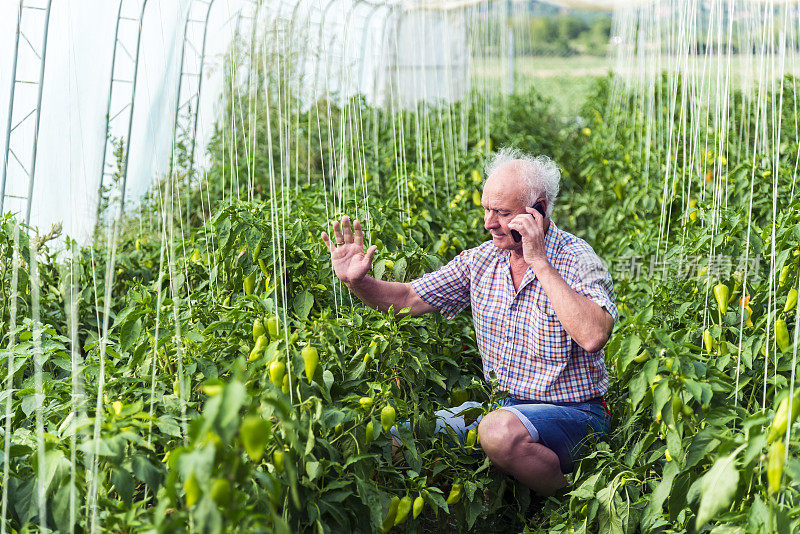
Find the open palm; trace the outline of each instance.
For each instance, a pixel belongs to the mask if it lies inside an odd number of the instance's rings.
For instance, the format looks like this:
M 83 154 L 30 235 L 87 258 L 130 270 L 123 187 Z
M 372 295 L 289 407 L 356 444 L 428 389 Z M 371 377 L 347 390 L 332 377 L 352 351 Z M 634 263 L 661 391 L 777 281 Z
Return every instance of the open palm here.
M 363 279 L 370 270 L 376 249 L 375 244 L 364 252 L 363 235 L 359 220 L 354 221 L 351 229 L 350 218 L 345 215 L 340 222 L 334 220 L 333 225 L 335 243 L 331 241 L 327 233 L 323 232 L 321 236 L 331 254 L 332 265 L 336 276 L 346 284 L 357 283 Z

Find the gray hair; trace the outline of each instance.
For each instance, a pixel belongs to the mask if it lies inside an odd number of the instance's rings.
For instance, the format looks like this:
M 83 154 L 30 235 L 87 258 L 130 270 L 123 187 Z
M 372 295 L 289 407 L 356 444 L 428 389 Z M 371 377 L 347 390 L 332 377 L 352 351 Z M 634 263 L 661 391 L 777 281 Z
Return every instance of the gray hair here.
M 524 197 L 520 199 L 526 206 L 530 206 L 543 195 L 547 201 L 547 215 L 551 215 L 553 206 L 558 195 L 561 172 L 557 164 L 551 159 L 544 155 L 534 157 L 514 148 L 505 147 L 496 152 L 487 163 L 485 169 L 486 179 L 503 166 L 510 163 L 516 163 L 518 169 L 522 174 L 524 180 L 526 193 Z

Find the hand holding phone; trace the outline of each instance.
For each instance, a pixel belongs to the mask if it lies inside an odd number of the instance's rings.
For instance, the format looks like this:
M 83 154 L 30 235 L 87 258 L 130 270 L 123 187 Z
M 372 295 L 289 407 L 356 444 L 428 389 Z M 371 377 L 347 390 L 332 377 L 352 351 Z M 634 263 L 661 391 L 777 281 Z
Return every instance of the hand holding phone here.
M 545 214 L 544 209 L 541 201 L 537 201 L 532 207 L 532 208 L 537 210 L 544 218 Z M 521 234 L 517 231 L 512 229 L 510 232 L 512 237 L 515 242 L 519 243 L 521 240 Z

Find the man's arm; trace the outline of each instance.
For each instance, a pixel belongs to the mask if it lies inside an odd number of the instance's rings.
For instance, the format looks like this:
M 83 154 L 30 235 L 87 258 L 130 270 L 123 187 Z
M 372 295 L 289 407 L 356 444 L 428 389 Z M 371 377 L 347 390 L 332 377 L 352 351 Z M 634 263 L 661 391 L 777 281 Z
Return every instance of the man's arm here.
M 544 219 L 539 212 L 531 208 L 525 208 L 532 217 L 520 215 L 510 222 L 509 227 L 519 231 L 523 238 L 522 252 L 525 261 L 534 271 L 543 289 L 547 295 L 562 326 L 569 336 L 587 352 L 597 352 L 605 346 L 613 330 L 614 319 L 610 313 L 598 304 L 570 287 L 560 274 L 548 261 L 545 251 L 545 238 Z
M 567 334 L 580 346 L 587 351 L 592 353 L 597 352 L 603 348 L 610 337 L 614 324 L 614 320 L 610 313 L 598 304 L 571 288 L 556 269 L 549 263 L 542 265 L 535 271 L 538 279 L 549 299 L 557 316 Z
M 385 312 L 391 307 L 398 311 L 404 308 L 410 308 L 410 314 L 414 316 L 438 310 L 426 302 L 419 296 L 410 283 L 391 282 L 379 280 L 367 275 L 359 282 L 355 284 L 346 284 L 349 289 L 361 300 L 367 305 Z
M 349 218 L 345 215 L 340 222 L 334 220 L 333 225 L 335 244 L 324 231 L 321 236 L 331 254 L 331 259 L 335 274 L 356 296 L 369 306 L 386 312 L 391 306 L 397 311 L 408 307 L 412 316 L 434 311 L 438 309 L 422 300 L 410 283 L 391 282 L 378 280 L 368 275 L 377 246 L 373 245 L 365 253 L 361 226 L 357 219 L 351 227 Z

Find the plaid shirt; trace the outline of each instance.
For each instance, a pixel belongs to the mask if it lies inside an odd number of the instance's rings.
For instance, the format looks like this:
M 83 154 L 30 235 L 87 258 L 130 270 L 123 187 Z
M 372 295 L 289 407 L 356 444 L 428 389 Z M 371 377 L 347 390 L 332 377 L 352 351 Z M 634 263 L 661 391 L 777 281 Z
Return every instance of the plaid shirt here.
M 518 399 L 551 402 L 581 402 L 603 395 L 609 386 L 603 350 L 593 353 L 588 352 L 575 343 L 563 328 L 545 292 L 532 270 L 528 268 L 517 292 L 514 287 L 510 269 L 510 251 L 499 249 L 490 241 L 475 248 L 464 251 L 440 269 L 413 281 L 412 286 L 423 300 L 435 307 L 447 318 L 451 318 L 471 304 L 478 347 L 482 357 L 485 378 L 493 369 L 500 380 L 499 389 Z M 545 250 L 548 260 L 571 288 L 605 308 L 617 322 L 618 316 L 611 277 L 601 260 L 586 242 L 560 229 L 551 221 L 545 237 Z

